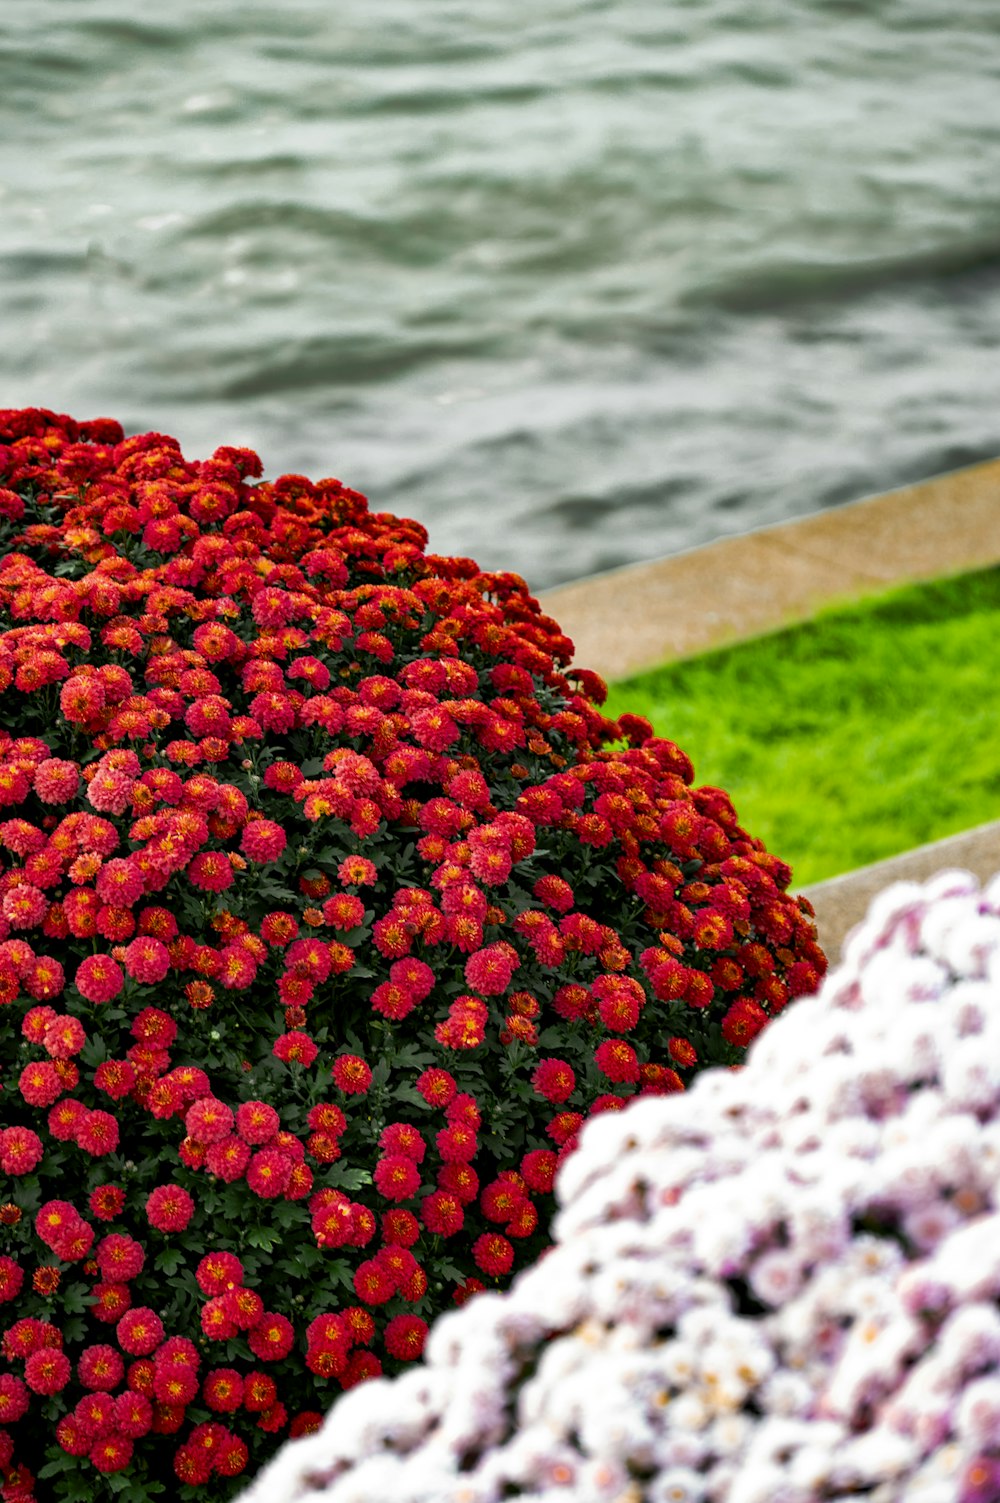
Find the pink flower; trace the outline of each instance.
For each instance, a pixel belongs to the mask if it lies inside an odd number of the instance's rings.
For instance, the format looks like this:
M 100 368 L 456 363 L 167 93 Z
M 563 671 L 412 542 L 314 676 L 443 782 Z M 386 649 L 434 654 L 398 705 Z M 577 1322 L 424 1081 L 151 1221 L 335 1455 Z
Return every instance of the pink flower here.
M 292 1166 L 290 1160 L 278 1150 L 265 1148 L 252 1155 L 246 1171 L 246 1181 L 251 1190 L 261 1198 L 274 1198 L 282 1193 L 288 1181 Z
M 142 896 L 145 890 L 145 882 L 140 869 L 133 861 L 121 858 L 114 858 L 103 865 L 97 875 L 95 885 L 98 896 L 103 903 L 127 907 L 133 906 Z
M 79 785 L 80 776 L 77 764 L 71 761 L 57 758 L 48 758 L 39 763 L 34 772 L 34 789 L 39 798 L 45 803 L 58 804 L 68 802 L 76 795 Z
M 465 965 L 465 979 L 471 988 L 485 996 L 500 995 L 507 989 L 514 971 L 521 964 L 517 953 L 511 945 L 502 940 L 489 945 L 471 955 Z
M 45 917 L 50 905 L 40 889 L 29 883 L 22 883 L 4 893 L 0 908 L 11 927 L 28 929 L 36 927 Z
M 42 1159 L 44 1151 L 41 1139 L 30 1129 L 20 1126 L 14 1126 L 0 1132 L 0 1168 L 6 1173 L 14 1177 L 31 1172 Z
M 117 1119 L 110 1113 L 97 1108 L 84 1113 L 77 1123 L 75 1129 L 75 1141 L 82 1150 L 96 1157 L 112 1152 L 117 1148 L 119 1141 L 119 1125 Z
M 108 1233 L 98 1244 L 95 1250 L 95 1256 L 102 1275 L 107 1282 L 126 1282 L 138 1276 L 144 1266 L 145 1256 L 141 1245 L 128 1235 L 121 1233 Z
M 280 1129 L 280 1118 L 278 1112 L 270 1105 L 260 1101 L 252 1100 L 241 1104 L 236 1111 L 236 1128 L 239 1135 L 246 1144 L 261 1145 L 269 1142 Z
M 79 1020 L 75 1016 L 67 1015 L 54 1018 L 46 1027 L 43 1044 L 51 1058 L 68 1059 L 79 1053 L 86 1042 L 86 1032 Z
M 24 1375 L 27 1386 L 37 1393 L 47 1396 L 62 1390 L 69 1381 L 72 1371 L 70 1360 L 60 1349 L 45 1347 L 30 1354 L 26 1361 Z
M 241 839 L 241 849 L 248 858 L 256 862 L 266 862 L 276 860 L 286 848 L 287 838 L 284 829 L 276 822 L 266 819 L 253 820 L 245 826 Z
M 120 769 L 107 768 L 99 772 L 89 783 L 87 789 L 87 800 L 93 807 L 101 812 L 116 815 L 123 814 L 128 805 L 134 780 Z
M 132 978 L 144 984 L 154 984 L 164 979 L 170 968 L 170 959 L 166 946 L 160 941 L 150 936 L 142 936 L 135 938 L 125 949 L 125 966 Z
M 97 954 L 85 958 L 78 967 L 74 979 L 78 991 L 89 1001 L 96 1003 L 106 1003 L 118 995 L 124 986 L 124 975 L 118 964 L 108 954 Z
M 107 1344 L 100 1343 L 86 1348 L 82 1353 L 77 1364 L 77 1373 L 80 1383 L 91 1391 L 108 1392 L 120 1383 L 124 1375 L 124 1364 L 121 1354 L 113 1347 Z
M 185 1116 L 185 1125 L 189 1136 L 204 1144 L 216 1143 L 229 1136 L 235 1121 L 234 1115 L 229 1106 L 212 1096 L 202 1096 L 189 1107 Z
M 163 1232 L 172 1232 L 183 1231 L 191 1221 L 195 1210 L 195 1203 L 188 1191 L 176 1184 L 157 1186 L 147 1198 L 145 1205 L 147 1218 L 151 1226 Z

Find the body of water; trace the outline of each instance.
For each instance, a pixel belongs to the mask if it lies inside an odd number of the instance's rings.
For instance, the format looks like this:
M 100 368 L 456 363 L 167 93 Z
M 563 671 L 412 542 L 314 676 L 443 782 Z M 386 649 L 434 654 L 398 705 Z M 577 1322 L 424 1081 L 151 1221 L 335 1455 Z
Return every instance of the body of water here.
M 193 457 L 224 443 L 250 443 L 269 473 L 335 474 L 369 494 L 374 508 L 419 517 L 436 551 L 470 554 L 487 567 L 517 569 L 535 588 L 792 516 L 1000 452 L 1000 11 L 995 0 L 377 0 L 175 0 L 158 8 L 121 0 L 20 0 L 0 15 L 0 405 L 41 405 L 174 433 Z

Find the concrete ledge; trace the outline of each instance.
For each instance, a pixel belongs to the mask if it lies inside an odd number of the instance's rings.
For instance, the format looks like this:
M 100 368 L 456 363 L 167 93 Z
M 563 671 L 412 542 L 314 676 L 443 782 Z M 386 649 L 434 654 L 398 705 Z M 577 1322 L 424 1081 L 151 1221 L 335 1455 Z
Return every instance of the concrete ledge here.
M 863 918 L 873 897 L 890 883 L 903 880 L 924 881 L 946 867 L 970 870 L 983 883 L 1000 870 L 1000 821 L 994 821 L 963 833 L 936 841 L 905 853 L 800 890 L 815 906 L 820 942 L 832 965 L 838 961 L 844 939 Z
M 940 577 L 1000 562 L 1000 461 L 996 459 L 780 525 L 733 537 L 681 554 L 612 571 L 553 589 L 540 597 L 544 609 L 575 643 L 575 663 L 611 680 L 808 619 L 821 608 L 907 583 Z

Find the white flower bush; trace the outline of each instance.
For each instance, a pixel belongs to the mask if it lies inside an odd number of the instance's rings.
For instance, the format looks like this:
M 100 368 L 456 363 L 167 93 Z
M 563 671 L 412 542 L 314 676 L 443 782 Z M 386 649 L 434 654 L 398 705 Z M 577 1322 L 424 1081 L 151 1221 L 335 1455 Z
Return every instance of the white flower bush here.
M 246 1503 L 483 1503 L 512 1497 L 566 1503 L 806 1503 L 862 1497 L 872 1503 L 997 1503 L 1000 1486 L 1000 877 L 982 892 L 966 872 L 945 872 L 926 885 L 900 884 L 881 894 L 818 995 L 795 1004 L 759 1037 L 742 1071 L 706 1071 L 686 1095 L 648 1099 L 590 1121 L 559 1179 L 558 1245 L 505 1294 L 484 1294 L 436 1322 L 422 1364 L 395 1380 L 370 1382 L 342 1397 L 319 1432 L 286 1446 L 243 1497 Z

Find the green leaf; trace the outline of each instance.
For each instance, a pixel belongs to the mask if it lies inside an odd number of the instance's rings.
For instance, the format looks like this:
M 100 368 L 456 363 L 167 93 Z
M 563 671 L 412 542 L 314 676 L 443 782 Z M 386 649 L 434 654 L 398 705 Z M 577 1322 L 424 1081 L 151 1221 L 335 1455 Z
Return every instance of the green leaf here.
M 278 1233 L 268 1228 L 257 1227 L 246 1231 L 245 1238 L 248 1245 L 259 1249 L 265 1252 L 270 1252 L 278 1238 Z
M 73 1469 L 78 1464 L 72 1457 L 65 1453 L 58 1456 L 41 1467 L 37 1474 L 40 1479 L 44 1479 L 55 1476 Z
M 81 1315 L 90 1309 L 89 1287 L 81 1283 L 68 1285 L 62 1294 L 62 1308 L 72 1314 Z
M 169 1277 L 173 1276 L 184 1261 L 184 1255 L 181 1250 L 174 1248 L 167 1248 L 158 1254 L 154 1261 L 156 1269 L 163 1272 Z

